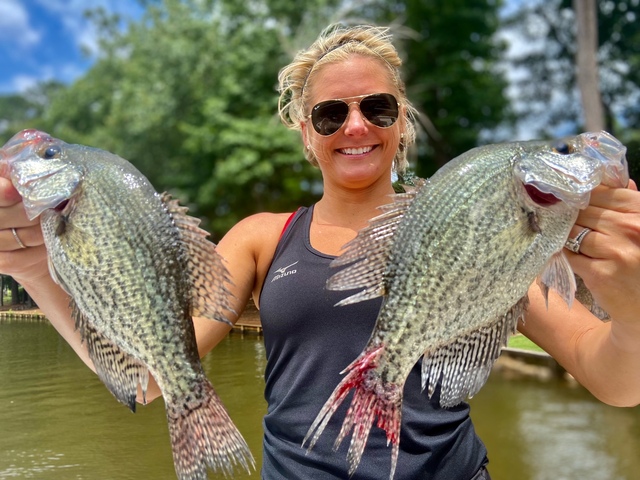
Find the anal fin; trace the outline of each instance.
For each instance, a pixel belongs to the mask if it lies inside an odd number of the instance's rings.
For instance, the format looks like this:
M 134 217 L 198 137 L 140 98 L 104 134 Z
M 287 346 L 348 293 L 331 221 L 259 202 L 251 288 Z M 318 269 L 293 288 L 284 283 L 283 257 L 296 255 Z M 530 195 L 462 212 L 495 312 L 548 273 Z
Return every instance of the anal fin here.
M 422 365 L 422 388 L 427 389 L 429 397 L 433 395 L 439 382 L 441 386 L 439 404 L 444 407 L 452 407 L 476 394 L 487 381 L 493 365 L 509 338 L 516 330 L 518 320 L 523 317 L 529 303 L 527 295 L 516 303 L 506 314 L 485 326 L 475 330 L 432 352 L 425 352 Z

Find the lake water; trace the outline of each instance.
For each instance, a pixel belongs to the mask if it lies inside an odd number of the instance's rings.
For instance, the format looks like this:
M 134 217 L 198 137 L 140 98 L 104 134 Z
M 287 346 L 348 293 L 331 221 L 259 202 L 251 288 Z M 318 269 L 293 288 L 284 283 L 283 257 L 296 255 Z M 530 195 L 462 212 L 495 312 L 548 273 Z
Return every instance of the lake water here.
M 0 479 L 85 480 L 175 479 L 162 401 L 139 407 L 135 415 L 116 402 L 95 375 L 87 369 L 46 321 L 0 320 Z M 477 429 L 489 449 L 491 474 L 494 480 L 628 480 L 640 478 L 640 410 L 608 407 L 595 400 L 581 388 L 570 388 L 562 383 L 504 379 L 493 374 L 489 382 L 472 401 L 472 413 Z M 203 360 L 208 375 L 259 463 L 261 459 L 261 423 L 266 407 L 262 394 L 265 355 L 261 337 L 253 333 L 233 333 Z M 257 472 L 252 475 L 239 474 L 234 477 L 240 480 L 260 478 Z

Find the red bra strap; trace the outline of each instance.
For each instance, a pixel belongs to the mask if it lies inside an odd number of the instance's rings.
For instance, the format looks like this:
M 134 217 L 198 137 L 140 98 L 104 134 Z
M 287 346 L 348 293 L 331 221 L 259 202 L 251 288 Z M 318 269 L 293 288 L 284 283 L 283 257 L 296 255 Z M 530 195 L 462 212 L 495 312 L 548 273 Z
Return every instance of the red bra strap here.
M 288 217 L 288 218 L 282 230 L 279 238 L 281 238 L 284 234 L 299 209 L 295 211 Z

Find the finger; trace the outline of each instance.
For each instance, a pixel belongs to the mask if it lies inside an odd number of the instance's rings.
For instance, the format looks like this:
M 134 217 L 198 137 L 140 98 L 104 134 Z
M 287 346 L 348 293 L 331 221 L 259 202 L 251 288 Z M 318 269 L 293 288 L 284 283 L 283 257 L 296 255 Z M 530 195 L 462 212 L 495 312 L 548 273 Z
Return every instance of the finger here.
M 568 242 L 579 240 L 579 251 L 576 253 L 565 247 L 565 252 L 571 259 L 571 255 L 584 255 L 593 258 L 601 258 L 596 255 L 602 254 L 599 248 L 599 243 L 602 239 L 594 238 L 600 233 L 586 226 L 576 224 L 572 228 L 568 237 Z
M 14 187 L 12 183 L 9 179 L 0 176 L 0 207 L 4 207 L 14 205 L 21 201 L 21 197 L 17 190 Z
M 21 202 L 8 206 L 0 207 L 0 229 L 15 228 L 21 228 L 37 225 L 41 222 L 39 216 L 32 220 L 29 220 L 27 216 L 22 203 Z
M 23 249 L 23 247 L 33 247 L 43 245 L 44 242 L 40 226 L 39 225 L 29 226 L 30 227 L 12 228 L 4 229 L 0 230 L 0 251 L 7 252 Z
M 0 272 L 17 277 L 26 271 L 30 271 L 30 276 L 33 277 L 34 267 L 39 274 L 48 274 L 46 263 L 46 249 L 43 244 L 39 246 L 25 249 L 19 249 L 0 253 Z
M 630 182 L 629 186 L 634 188 L 613 188 L 604 186 L 600 186 L 594 189 L 591 193 L 589 205 L 583 212 L 593 207 L 624 212 L 640 213 L 640 196 L 635 183 Z

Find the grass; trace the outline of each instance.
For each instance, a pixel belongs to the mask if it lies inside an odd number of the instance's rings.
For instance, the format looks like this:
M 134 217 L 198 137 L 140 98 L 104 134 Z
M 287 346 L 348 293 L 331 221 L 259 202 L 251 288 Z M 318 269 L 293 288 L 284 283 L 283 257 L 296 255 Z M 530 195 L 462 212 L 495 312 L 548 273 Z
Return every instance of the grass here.
M 545 351 L 522 334 L 516 334 L 510 338 L 508 343 L 508 347 L 540 352 Z

